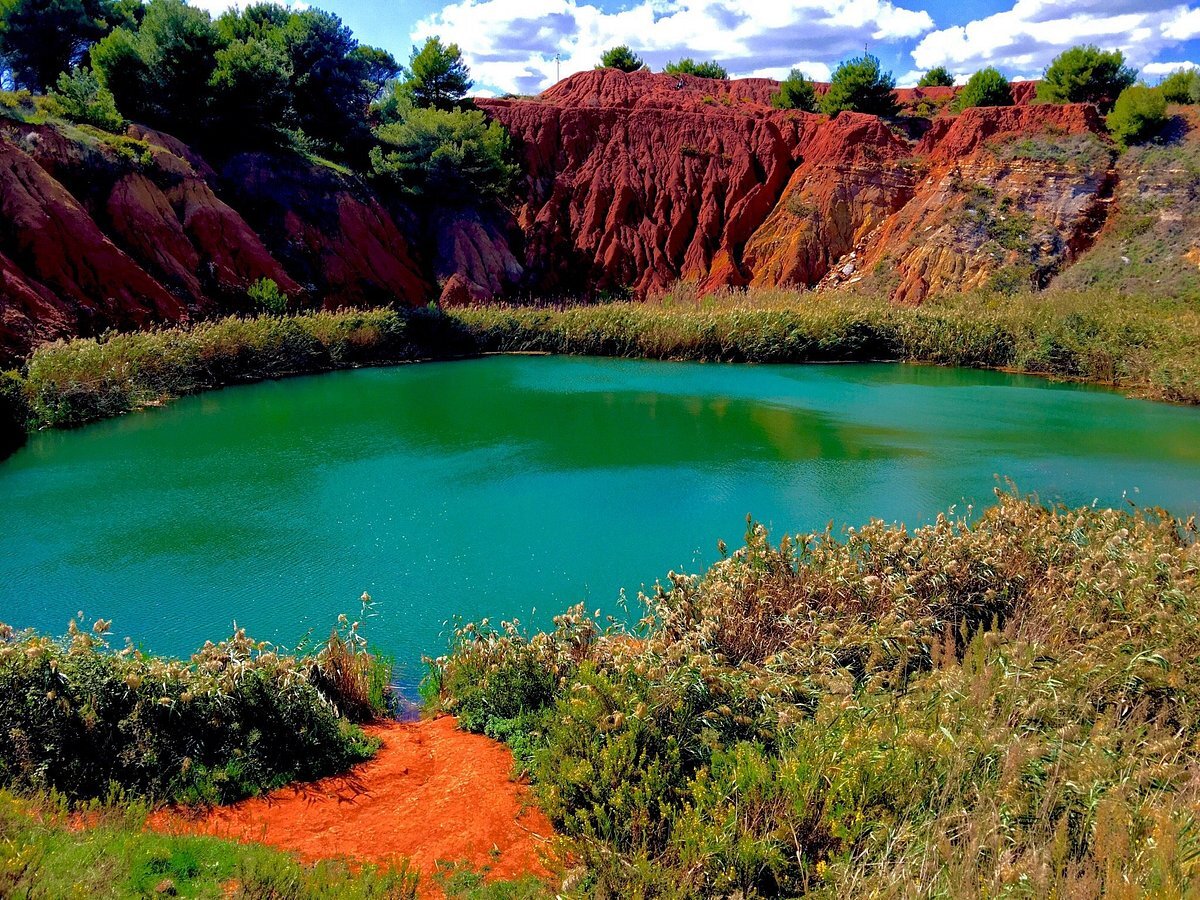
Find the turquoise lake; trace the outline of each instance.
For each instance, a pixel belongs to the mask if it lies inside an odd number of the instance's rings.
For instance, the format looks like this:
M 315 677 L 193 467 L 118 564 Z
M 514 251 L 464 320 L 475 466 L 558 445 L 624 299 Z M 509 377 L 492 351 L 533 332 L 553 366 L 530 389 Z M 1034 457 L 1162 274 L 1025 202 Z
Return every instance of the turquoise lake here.
M 618 616 L 622 588 L 636 614 L 635 594 L 671 569 L 696 571 L 715 558 L 717 539 L 739 545 L 748 512 L 779 533 L 866 522 L 871 516 L 918 525 L 950 507 L 990 503 L 998 474 L 1049 502 L 1163 505 L 1180 516 L 1200 512 L 1200 411 L 1127 399 L 1109 391 L 996 373 L 905 365 L 749 366 L 546 357 L 493 357 L 471 361 L 361 370 L 226 389 L 74 431 L 41 433 L 0 466 L 0 621 L 61 634 L 73 613 L 114 619 L 113 632 L 156 652 L 184 655 L 240 624 L 256 637 L 294 646 L 307 632 L 322 638 L 341 611 L 355 616 L 364 590 L 377 601 L 366 631 L 371 641 L 396 656 L 407 688 L 421 675 L 420 657 L 443 651 L 450 618 L 518 618 L 536 626 L 575 601 Z

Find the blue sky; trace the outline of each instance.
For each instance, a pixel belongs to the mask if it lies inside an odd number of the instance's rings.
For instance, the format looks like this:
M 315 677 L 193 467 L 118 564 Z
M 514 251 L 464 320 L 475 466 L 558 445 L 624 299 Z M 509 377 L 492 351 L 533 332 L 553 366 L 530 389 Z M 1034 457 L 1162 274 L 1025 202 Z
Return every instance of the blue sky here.
M 655 68 L 682 56 L 720 60 L 736 76 L 763 75 L 779 78 L 795 65 L 822 81 L 839 60 L 868 47 L 892 69 L 901 85 L 912 84 L 922 71 L 940 63 L 962 78 L 986 65 L 995 65 L 1012 78 L 1036 77 L 1055 54 L 1081 41 L 1121 49 L 1151 83 L 1182 64 L 1200 63 L 1200 0 L 777 0 L 410 0 L 314 0 L 312 4 L 338 14 L 363 42 L 383 46 L 405 60 L 413 42 L 433 33 L 461 45 L 481 93 L 535 93 L 555 81 L 557 53 L 562 76 L 594 66 L 601 49 L 623 42 L 633 46 Z M 227 0 L 190 0 L 214 13 L 232 4 Z

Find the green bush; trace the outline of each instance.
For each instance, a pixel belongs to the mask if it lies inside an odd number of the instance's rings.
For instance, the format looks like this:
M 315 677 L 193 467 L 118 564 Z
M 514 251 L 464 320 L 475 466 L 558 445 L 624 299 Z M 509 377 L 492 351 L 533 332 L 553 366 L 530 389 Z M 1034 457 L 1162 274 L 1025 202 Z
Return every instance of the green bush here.
M 892 116 L 898 114 L 899 106 L 894 90 L 895 80 L 891 73 L 883 71 L 878 58 L 869 53 L 842 62 L 833 74 L 829 90 L 821 99 L 821 112 L 835 117 L 841 111 L 861 112 L 882 116 Z
M 469 203 L 506 197 L 511 191 L 520 170 L 514 160 L 509 134 L 499 122 L 488 122 L 482 111 L 471 111 L 413 108 L 404 113 L 400 121 L 382 126 L 375 131 L 381 145 L 371 149 L 370 160 L 374 177 L 409 195 L 441 204 Z
M 1050 508 L 1001 492 L 998 504 L 966 519 L 944 516 L 917 530 L 876 522 L 838 534 L 828 530 L 771 543 L 764 528 L 750 523 L 746 545 L 699 576 L 672 574 L 646 600 L 647 615 L 635 633 L 614 627 L 581 643 L 572 631 L 511 640 L 467 629 L 433 668 L 431 695 L 446 709 L 477 701 L 482 673 L 532 670 L 531 657 L 553 672 L 555 688 L 518 696 L 504 688 L 505 713 L 537 726 L 494 731 L 524 740 L 542 805 L 563 833 L 593 895 L 604 896 L 1075 896 L 1127 890 L 1185 896 L 1197 887 L 1195 816 L 1200 755 L 1199 559 L 1194 525 L 1151 512 Z
M 0 372 L 0 458 L 24 442 L 32 415 L 25 392 L 25 381 L 17 371 Z
M 0 718 L 6 725 L 0 736 L 0 783 L 28 790 L 55 790 L 71 798 L 104 797 L 116 786 L 127 792 L 156 799 L 192 802 L 227 802 L 299 779 L 311 779 L 344 769 L 371 755 L 374 749 L 360 730 L 339 714 L 339 707 L 369 719 L 387 709 L 364 708 L 358 701 L 366 687 L 339 690 L 338 661 L 345 648 L 327 646 L 314 656 L 295 658 L 247 637 L 242 629 L 218 644 L 208 643 L 187 662 L 149 656 L 130 647 L 118 653 L 107 646 L 108 623 L 100 619 L 89 631 L 72 619 L 68 636 L 59 641 L 0 626 Z
M 1181 69 L 1168 75 L 1158 86 L 1167 102 L 1185 104 L 1200 102 L 1200 69 Z
M 1167 123 L 1166 101 L 1161 90 L 1140 85 L 1134 85 L 1122 91 L 1106 120 L 1108 128 L 1115 141 L 1124 147 L 1144 142 L 1158 135 Z
M 955 109 L 959 111 L 974 107 L 1012 106 L 1013 102 L 1011 88 L 1007 79 L 995 67 L 986 67 L 973 75 L 957 95 L 954 102 Z
M 622 44 L 602 52 L 600 63 L 596 68 L 613 68 L 630 73 L 646 68 L 644 61 L 627 45 Z
M 289 299 L 272 278 L 263 277 L 251 284 L 247 290 L 247 297 L 254 310 L 271 315 L 284 315 L 287 311 Z
M 112 94 L 101 85 L 89 68 L 74 67 L 70 72 L 60 74 L 50 97 L 57 106 L 61 115 L 73 122 L 90 125 L 112 133 L 120 133 L 125 128 L 125 121 L 118 111 Z
M 808 112 L 816 112 L 818 105 L 813 83 L 798 69 L 792 69 L 787 77 L 780 84 L 780 88 L 771 98 L 771 105 L 776 108 L 801 110 Z
M 723 80 L 727 80 L 729 76 L 727 70 L 721 65 L 715 61 L 703 61 L 699 62 L 689 57 L 684 57 L 677 61 L 669 62 L 664 69 L 665 74 L 682 75 L 691 75 L 696 77 Z
M 954 77 L 945 66 L 937 66 L 924 73 L 918 82 L 918 87 L 929 87 L 933 86 L 952 87 L 954 84 Z
M 1126 66 L 1123 53 L 1119 50 L 1103 51 L 1093 45 L 1083 45 L 1070 48 L 1055 58 L 1045 72 L 1037 88 L 1038 100 L 1052 103 L 1095 103 L 1105 110 L 1109 109 L 1122 91 L 1133 84 L 1137 75 L 1136 71 Z

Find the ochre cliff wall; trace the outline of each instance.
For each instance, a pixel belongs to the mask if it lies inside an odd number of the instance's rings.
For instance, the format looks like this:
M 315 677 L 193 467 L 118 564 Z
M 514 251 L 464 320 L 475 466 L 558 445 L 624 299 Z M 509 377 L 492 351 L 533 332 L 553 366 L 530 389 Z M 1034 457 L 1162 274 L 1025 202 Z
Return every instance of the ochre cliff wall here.
M 525 174 L 510 210 L 432 209 L 417 213 L 377 194 L 362 180 L 295 155 L 241 154 L 214 167 L 175 138 L 134 125 L 127 140 L 65 126 L 0 122 L 0 365 L 16 364 L 37 343 L 65 336 L 178 322 L 245 307 L 247 286 L 269 277 L 300 304 L 332 306 L 396 303 L 475 302 L 498 296 L 613 293 L 647 297 L 682 279 L 708 288 L 754 285 L 840 291 L 852 285 L 907 303 L 1013 276 L 1040 286 L 1088 247 L 1104 220 L 1115 183 L 1110 146 L 1092 106 L 1032 106 L 1033 83 L 1014 86 L 1018 106 L 947 113 L 953 88 L 900 91 L 910 116 L 893 125 L 872 116 L 845 113 L 834 118 L 769 107 L 777 83 L 764 79 L 729 81 L 597 69 L 572 76 L 533 99 L 480 99 L 478 105 L 510 130 Z
M 536 98 L 479 100 L 479 106 L 510 129 L 521 151 L 526 177 L 515 216 L 525 237 L 524 267 L 542 291 L 626 288 L 644 297 L 682 278 L 702 287 L 757 285 L 833 288 L 862 281 L 868 265 L 894 301 L 919 302 L 930 293 L 979 286 L 1005 266 L 1023 266 L 1036 284 L 1085 248 L 1102 218 L 1112 188 L 1111 159 L 1101 120 L 1092 106 L 1032 106 L 1033 83 L 1017 85 L 1018 106 L 936 115 L 919 137 L 872 116 L 844 113 L 834 118 L 772 109 L 767 104 L 776 84 L 762 79 L 729 82 L 607 69 L 574 75 Z M 1064 139 L 1091 141 L 1099 150 L 1082 162 L 1037 148 Z M 924 102 L 943 109 L 955 91 L 946 88 L 902 91 L 900 100 L 911 109 Z M 1023 142 L 1037 145 L 1023 156 L 1008 151 Z M 961 219 L 970 203 L 980 222 Z M 998 209 L 980 211 L 989 192 Z

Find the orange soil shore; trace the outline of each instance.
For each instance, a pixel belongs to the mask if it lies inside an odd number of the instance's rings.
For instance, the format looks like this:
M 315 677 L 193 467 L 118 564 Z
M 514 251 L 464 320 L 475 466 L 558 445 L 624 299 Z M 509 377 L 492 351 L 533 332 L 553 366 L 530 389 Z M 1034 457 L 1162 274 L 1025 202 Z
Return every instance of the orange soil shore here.
M 199 815 L 165 809 L 151 816 L 149 827 L 166 832 L 201 834 L 264 843 L 293 852 L 306 862 L 338 857 L 379 864 L 405 857 L 421 875 L 422 894 L 429 894 L 437 861 L 464 862 L 477 869 L 487 868 L 489 879 L 507 879 L 530 873 L 546 877 L 553 830 L 548 820 L 533 803 L 526 785 L 511 780 L 512 756 L 506 747 L 485 737 L 459 731 L 452 716 L 414 723 L 389 723 L 365 729 L 383 742 L 377 757 L 344 775 L 289 787 Z

